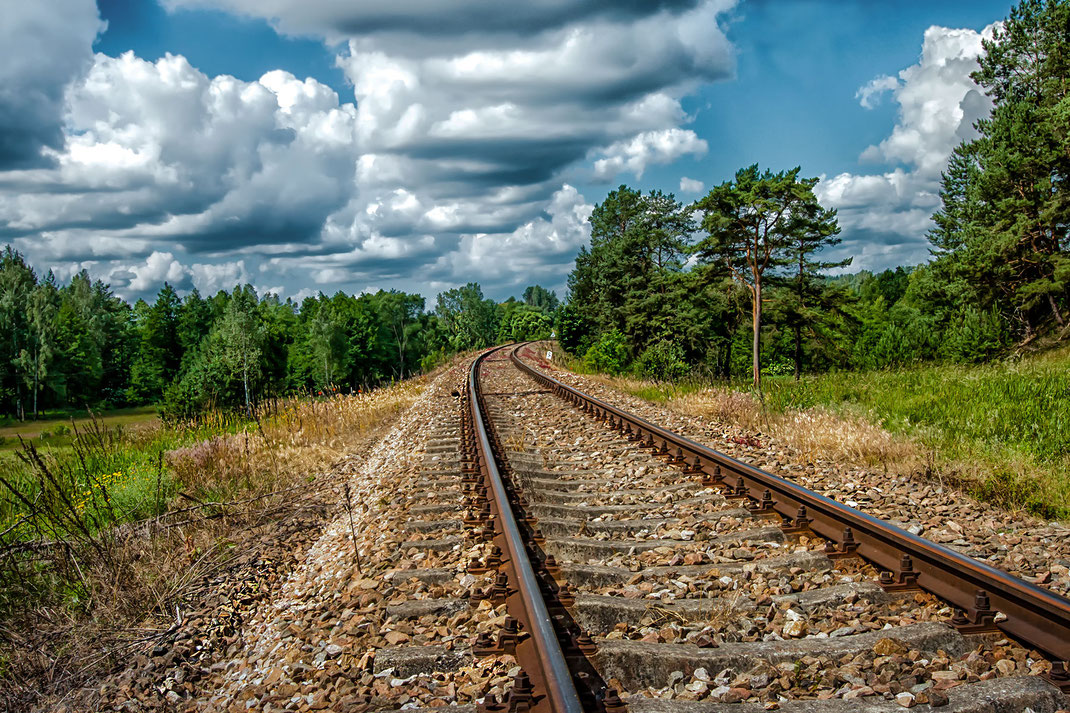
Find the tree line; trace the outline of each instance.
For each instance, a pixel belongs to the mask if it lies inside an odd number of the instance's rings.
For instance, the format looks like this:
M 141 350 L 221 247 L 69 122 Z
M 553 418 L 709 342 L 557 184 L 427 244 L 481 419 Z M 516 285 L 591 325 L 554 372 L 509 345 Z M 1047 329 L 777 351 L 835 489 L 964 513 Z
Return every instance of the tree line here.
M 873 369 L 931 360 L 978 362 L 1037 341 L 1064 339 L 1070 331 L 1070 0 L 1022 0 L 985 46 L 973 78 L 994 102 L 991 116 L 976 123 L 977 137 L 958 145 L 942 178 L 941 203 L 928 236 L 933 257 L 926 265 L 844 275 L 851 262 L 824 257 L 840 240 L 836 212 L 820 205 L 813 191 L 818 179 L 801 177 L 799 168 L 775 172 L 750 165 L 688 206 L 662 191 L 643 192 L 623 185 L 608 194 L 590 216 L 591 240 L 577 255 L 564 306 L 554 293 L 536 285 L 501 304 L 487 298 L 476 283 L 443 292 L 429 311 L 422 296 L 395 291 L 281 301 L 245 285 L 206 298 L 194 290 L 182 297 L 167 284 L 152 302 L 127 303 L 83 271 L 61 286 L 50 272 L 41 279 L 10 246 L 0 256 L 0 413 L 21 418 L 52 408 L 163 403 L 166 413 L 185 414 L 211 406 L 250 409 L 256 400 L 280 393 L 363 388 L 430 368 L 453 353 L 507 341 L 548 337 L 556 326 L 562 346 L 597 369 L 673 379 L 694 371 L 719 378 L 748 376 L 758 385 L 763 374 L 795 374 L 832 369 Z
M 840 242 L 836 212 L 820 205 L 813 191 L 817 179 L 800 177 L 800 169 L 775 172 L 748 166 L 689 206 L 658 190 L 644 194 L 623 184 L 593 209 L 590 245 L 581 250 L 569 279 L 569 298 L 558 319 L 563 346 L 595 368 L 616 373 L 628 369 L 645 376 L 671 379 L 696 370 L 719 378 L 748 376 L 758 386 L 762 375 L 838 369 L 872 369 L 930 360 L 977 363 L 1040 339 L 1063 340 L 1070 331 L 1070 245 L 1070 3 L 1065 0 L 1023 0 L 988 41 L 973 78 L 994 102 L 991 116 L 976 123 L 977 137 L 957 147 L 942 178 L 941 204 L 928 237 L 933 259 L 917 267 L 829 276 L 830 269 L 843 274 L 851 261 L 823 259 L 826 250 Z
M 20 253 L 8 246 L 0 254 L 0 415 L 17 419 L 32 418 L 46 410 L 102 408 L 161 403 L 165 415 L 185 417 L 208 408 L 251 409 L 261 398 L 297 392 L 316 393 L 348 392 L 407 377 L 433 367 L 455 352 L 485 347 L 502 341 L 549 337 L 559 304 L 556 294 L 536 285 L 500 304 L 485 297 L 476 282 L 439 294 L 434 310 L 426 310 L 423 296 L 393 290 L 355 296 L 340 293 L 283 301 L 273 294 L 260 295 L 248 284 L 205 298 L 195 289 L 182 296 L 166 282 L 152 301 L 126 302 L 83 270 L 61 286 L 50 270 L 41 279 Z

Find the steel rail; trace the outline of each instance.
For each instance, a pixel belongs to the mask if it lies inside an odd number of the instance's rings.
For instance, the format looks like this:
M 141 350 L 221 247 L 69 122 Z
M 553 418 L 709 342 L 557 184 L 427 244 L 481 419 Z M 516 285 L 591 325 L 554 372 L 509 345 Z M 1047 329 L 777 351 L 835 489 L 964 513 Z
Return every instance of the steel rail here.
M 530 657 L 539 670 L 527 671 L 533 682 L 544 682 L 549 709 L 555 713 L 583 713 L 583 708 L 566 659 L 563 653 L 530 559 L 527 553 L 522 535 L 511 508 L 500 471 L 497 466 L 484 420 L 482 393 L 479 380 L 480 367 L 484 360 L 503 346 L 484 352 L 473 361 L 469 376 L 469 403 L 482 469 L 486 479 L 492 507 L 505 544 L 509 567 L 515 578 L 514 584 L 522 611 L 517 612 L 517 618 L 526 627 L 531 637 L 518 645 L 517 660 Z M 534 711 L 546 710 L 537 702 Z
M 891 586 L 905 589 L 915 584 L 953 605 L 969 616 L 958 623 L 963 631 L 990 629 L 992 622 L 1003 632 L 1054 659 L 1052 681 L 1065 690 L 1070 689 L 1065 674 L 1065 662 L 1070 659 L 1070 600 L 1057 594 L 819 494 L 793 482 L 741 462 L 711 448 L 656 425 L 561 382 L 520 359 L 519 351 L 526 343 L 511 349 L 511 361 L 520 369 L 559 396 L 594 411 L 595 415 L 633 428 L 639 437 L 649 438 L 683 453 L 693 472 L 735 480 L 742 488 L 729 482 L 732 494 L 758 502 L 770 503 L 765 491 L 771 495 L 773 508 L 781 517 L 841 545 L 841 553 L 853 552 L 887 572 L 898 573 Z M 993 622 L 992 616 L 1000 611 L 1007 619 Z M 845 528 L 851 528 L 853 540 L 846 538 Z M 991 604 L 983 606 L 985 593 Z

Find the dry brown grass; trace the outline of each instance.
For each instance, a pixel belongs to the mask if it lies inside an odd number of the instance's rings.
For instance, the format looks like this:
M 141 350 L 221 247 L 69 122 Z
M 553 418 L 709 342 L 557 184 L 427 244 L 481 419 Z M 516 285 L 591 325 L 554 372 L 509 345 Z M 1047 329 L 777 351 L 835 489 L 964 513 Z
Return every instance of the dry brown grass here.
M 783 412 L 771 412 L 764 409 L 759 401 L 749 394 L 723 389 L 708 389 L 670 399 L 669 406 L 682 413 L 709 418 L 745 429 L 767 433 L 809 461 L 823 460 L 858 465 L 902 466 L 910 473 L 923 456 L 919 447 L 907 439 L 890 433 L 879 424 L 857 415 L 835 414 L 821 407 Z
M 36 701 L 83 684 L 97 674 L 123 664 L 133 651 L 146 649 L 195 601 L 206 578 L 220 571 L 237 554 L 247 555 L 246 545 L 256 543 L 279 522 L 334 508 L 329 495 L 338 478 L 318 478 L 345 456 L 370 443 L 383 427 L 416 400 L 428 381 L 422 377 L 364 394 L 314 400 L 284 400 L 243 432 L 218 435 L 167 453 L 166 464 L 181 493 L 162 516 L 136 522 L 127 522 L 93 534 L 93 541 L 43 549 L 5 576 L 24 578 L 25 606 L 9 612 L 0 623 L 0 710 L 27 709 Z M 50 575 L 30 577 L 32 568 L 48 564 Z M 146 436 L 141 433 L 128 436 L 132 441 Z
M 890 471 L 906 473 L 917 472 L 927 459 L 926 449 L 906 437 L 890 433 L 877 420 L 858 415 L 835 413 L 820 407 L 803 410 L 770 411 L 752 394 L 726 388 L 708 387 L 700 390 L 671 393 L 662 401 L 666 407 L 682 414 L 698 417 L 752 432 L 767 434 L 808 461 L 825 461 L 864 466 L 880 466 Z M 640 396 L 664 391 L 665 385 L 624 377 L 588 376 L 609 386 Z
M 271 411 L 258 418 L 256 425 L 240 433 L 220 435 L 168 453 L 167 462 L 173 474 L 189 493 L 257 495 L 289 487 L 330 466 L 363 440 L 369 430 L 411 405 L 422 390 L 426 380 L 418 379 L 398 383 L 390 387 L 356 395 L 338 395 L 321 400 L 287 399 L 278 402 Z
M 678 385 L 594 374 L 585 377 L 678 412 L 753 433 L 765 434 L 793 450 L 801 459 L 877 469 L 891 475 L 929 480 L 962 489 L 974 497 L 1013 512 L 1027 512 L 1048 519 L 1067 519 L 1069 455 L 1037 456 L 1038 447 L 1065 442 L 1063 411 L 1049 407 L 1059 397 L 1067 356 L 1065 350 L 1022 364 L 976 368 L 937 365 L 926 370 L 838 375 L 837 379 L 860 381 L 851 398 L 833 398 L 834 407 L 786 408 L 784 394 L 765 405 L 749 392 L 691 383 Z M 838 382 L 826 388 L 822 395 L 830 398 L 851 390 Z M 1018 422 L 1039 433 L 1023 447 Z M 882 419 L 885 411 L 902 420 L 890 429 Z M 574 362 L 554 356 L 560 367 L 575 368 Z M 869 401 L 856 400 L 859 393 L 871 395 Z

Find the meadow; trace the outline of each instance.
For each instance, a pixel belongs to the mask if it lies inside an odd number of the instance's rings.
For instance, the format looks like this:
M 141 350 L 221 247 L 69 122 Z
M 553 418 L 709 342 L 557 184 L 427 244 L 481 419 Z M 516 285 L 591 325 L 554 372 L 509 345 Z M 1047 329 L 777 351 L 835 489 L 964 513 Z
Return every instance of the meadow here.
M 982 365 L 924 365 L 907 368 L 857 372 L 833 372 L 802 377 L 767 376 L 759 393 L 747 383 L 728 383 L 686 378 L 676 383 L 603 376 L 598 377 L 637 396 L 687 413 L 711 417 L 771 434 L 813 458 L 823 457 L 912 472 L 920 470 L 959 482 L 980 499 L 1049 518 L 1070 519 L 1070 347 Z M 579 360 L 567 360 L 566 367 L 582 371 Z

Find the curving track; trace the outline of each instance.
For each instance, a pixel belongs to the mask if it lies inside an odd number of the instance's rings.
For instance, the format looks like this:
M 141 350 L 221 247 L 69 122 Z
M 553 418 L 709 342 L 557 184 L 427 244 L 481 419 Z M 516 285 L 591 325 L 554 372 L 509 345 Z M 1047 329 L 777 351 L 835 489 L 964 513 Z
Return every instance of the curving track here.
M 451 657 L 504 662 L 510 676 L 477 704 L 479 711 L 758 711 L 888 711 L 917 706 L 959 711 L 1054 711 L 1067 707 L 1064 659 L 1070 658 L 1070 601 L 643 421 L 552 379 L 521 346 L 488 351 L 473 361 L 460 403 L 459 434 L 444 441 L 439 452 L 457 459 L 435 464 L 451 490 L 459 472 L 462 520 L 412 522 L 413 529 L 465 528 L 463 539 L 454 534 L 427 541 L 430 549 L 464 541 L 472 554 L 466 568 L 470 585 L 465 599 L 425 603 L 413 616 L 438 608 L 478 607 L 499 616 L 473 633 L 471 650 Z M 443 652 L 381 652 L 374 667 L 406 675 L 450 669 Z M 427 503 L 421 512 L 439 512 L 439 506 Z

